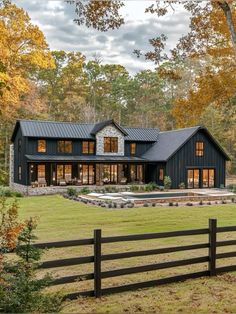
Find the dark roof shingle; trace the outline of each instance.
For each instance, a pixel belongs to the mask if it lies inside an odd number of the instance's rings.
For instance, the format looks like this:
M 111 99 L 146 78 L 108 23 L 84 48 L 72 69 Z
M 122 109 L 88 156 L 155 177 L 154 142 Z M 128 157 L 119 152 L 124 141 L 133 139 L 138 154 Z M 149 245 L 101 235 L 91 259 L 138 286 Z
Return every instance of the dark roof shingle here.
M 183 129 L 179 129 L 171 131 L 159 132 L 158 139 L 158 141 L 146 152 L 141 156 L 144 158 L 146 158 L 151 161 L 167 161 L 176 151 L 178 149 L 200 128 L 202 128 L 200 126 L 196 126 L 196 127 L 187 128 Z
M 85 123 L 63 122 L 46 121 L 30 120 L 18 120 L 14 131 L 12 137 L 13 142 L 18 126 L 21 128 L 23 136 L 30 137 L 55 138 L 64 138 L 87 139 L 95 139 L 94 134 L 95 131 L 103 126 L 103 123 L 94 124 L 92 123 Z M 119 127 L 125 134 L 125 140 L 130 141 L 140 141 L 153 142 L 157 140 L 159 129 L 151 128 L 131 128 Z M 107 122 L 105 120 L 105 125 Z

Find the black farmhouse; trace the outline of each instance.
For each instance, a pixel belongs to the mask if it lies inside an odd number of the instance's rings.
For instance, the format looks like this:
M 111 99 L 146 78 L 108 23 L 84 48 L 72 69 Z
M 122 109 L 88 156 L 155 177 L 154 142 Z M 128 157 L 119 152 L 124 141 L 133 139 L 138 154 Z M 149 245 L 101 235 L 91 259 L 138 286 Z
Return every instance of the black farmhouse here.
M 178 188 L 181 183 L 185 184 L 186 188 L 209 188 L 225 186 L 225 177 L 226 161 L 230 159 L 226 153 L 205 127 L 199 126 L 162 132 L 156 128 L 141 128 L 123 127 L 112 120 L 91 124 L 44 121 L 18 120 L 13 131 L 10 162 L 10 183 L 13 188 L 24 191 L 37 187 L 46 189 L 71 185 L 81 186 L 88 185 L 122 184 L 155 182 L 159 185 L 163 185 L 164 177 L 169 176 L 172 181 L 172 188 Z

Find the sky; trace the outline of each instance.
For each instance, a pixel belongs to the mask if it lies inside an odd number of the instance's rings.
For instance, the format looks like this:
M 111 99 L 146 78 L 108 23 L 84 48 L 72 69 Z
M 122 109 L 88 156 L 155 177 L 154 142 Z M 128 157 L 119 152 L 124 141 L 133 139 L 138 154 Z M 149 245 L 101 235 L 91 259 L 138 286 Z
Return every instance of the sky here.
M 149 51 L 151 47 L 148 42 L 149 39 L 158 36 L 163 33 L 168 36 L 166 51 L 174 47 L 180 37 L 188 32 L 189 15 L 181 6 L 177 6 L 174 12 L 170 11 L 167 16 L 160 18 L 150 14 L 144 13 L 145 8 L 154 3 L 154 1 L 144 0 L 125 0 L 125 5 L 122 9 L 121 12 L 125 19 L 125 24 L 118 29 L 105 32 L 100 32 L 84 26 L 79 26 L 73 21 L 76 17 L 75 10 L 75 6 L 67 3 L 63 0 L 13 0 L 14 3 L 26 10 L 31 18 L 33 23 L 38 25 L 43 32 L 51 49 L 53 50 L 78 51 L 84 54 L 88 60 L 94 59 L 95 54 L 99 56 L 103 63 L 116 64 L 121 64 L 133 75 L 139 71 L 147 69 L 154 69 L 155 65 L 151 62 L 140 58 L 139 60 L 133 53 L 133 49 L 139 49 L 143 51 Z

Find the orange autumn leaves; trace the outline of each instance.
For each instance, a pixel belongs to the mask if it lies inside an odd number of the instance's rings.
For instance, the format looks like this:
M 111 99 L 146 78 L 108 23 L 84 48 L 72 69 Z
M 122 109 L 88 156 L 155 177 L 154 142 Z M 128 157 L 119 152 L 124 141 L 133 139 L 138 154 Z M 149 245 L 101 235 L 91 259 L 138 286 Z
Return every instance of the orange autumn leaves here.
M 197 124 L 201 116 L 209 105 L 216 107 L 222 107 L 229 102 L 231 98 L 235 96 L 236 76 L 236 58 L 223 12 L 216 4 L 213 4 L 211 10 L 206 10 L 203 15 L 196 15 L 192 20 L 194 32 L 193 34 L 192 43 L 197 42 L 196 47 L 199 47 L 199 43 L 202 43 L 202 49 L 192 49 L 188 56 L 190 59 L 194 57 L 199 59 L 202 65 L 201 73 L 197 73 L 194 82 L 185 96 L 176 99 L 173 106 L 172 113 L 175 118 L 178 127 L 184 127 Z M 232 13 L 234 24 L 236 26 L 236 9 L 232 7 Z
M 6 205 L 6 199 L 1 197 L 0 202 L 0 246 L 1 248 L 0 252 L 0 256 L 5 251 L 10 251 L 15 248 L 17 240 L 19 234 L 22 230 L 24 228 L 25 224 L 18 221 L 18 205 L 16 201 L 15 201 L 10 205 Z
M 28 15 L 24 10 L 11 3 L 0 4 L 0 71 L 0 114 L 5 118 L 10 118 L 19 107 L 22 106 L 21 100 L 22 96 L 30 90 L 30 81 L 29 79 L 32 72 L 38 69 L 45 69 L 54 67 L 54 62 L 43 34 L 38 27 L 32 24 Z

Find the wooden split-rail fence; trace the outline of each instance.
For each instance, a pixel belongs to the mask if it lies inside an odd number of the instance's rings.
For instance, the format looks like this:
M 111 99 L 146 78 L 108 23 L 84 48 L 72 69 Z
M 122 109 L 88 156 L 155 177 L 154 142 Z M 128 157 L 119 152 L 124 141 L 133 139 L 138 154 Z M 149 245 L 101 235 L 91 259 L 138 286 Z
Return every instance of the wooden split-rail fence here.
M 72 283 L 77 281 L 81 277 L 85 280 L 93 280 L 93 290 L 70 293 L 65 296 L 66 299 L 74 299 L 80 296 L 90 296 L 101 297 L 102 295 L 121 292 L 171 283 L 183 281 L 187 279 L 203 277 L 204 276 L 214 276 L 219 273 L 231 271 L 236 271 L 236 265 L 220 267 L 216 267 L 216 260 L 236 257 L 236 251 L 217 253 L 217 247 L 236 245 L 236 240 L 217 241 L 217 233 L 232 232 L 236 231 L 236 226 L 217 227 L 217 219 L 210 219 L 208 228 L 199 229 L 176 231 L 156 233 L 139 234 L 119 236 L 103 237 L 101 230 L 94 230 L 94 234 L 93 238 L 34 244 L 37 247 L 42 249 L 47 248 L 60 248 L 93 245 L 94 253 L 92 256 L 87 256 L 64 259 L 48 261 L 43 262 L 39 267 L 45 269 L 91 263 L 94 265 L 93 272 L 89 273 L 62 277 L 54 280 L 52 284 L 57 285 Z M 208 235 L 208 240 L 204 243 L 194 244 L 137 251 L 125 252 L 108 254 L 102 255 L 102 244 L 129 241 L 134 241 L 169 238 L 172 237 L 195 236 L 198 235 Z M 202 263 L 208 263 L 208 268 L 205 270 L 146 281 L 105 288 L 102 287 L 102 279 L 138 273 L 190 265 Z M 106 271 L 102 271 L 102 262 L 128 258 L 187 251 L 201 249 L 207 249 L 209 254 L 197 257 L 146 265 L 117 269 Z

